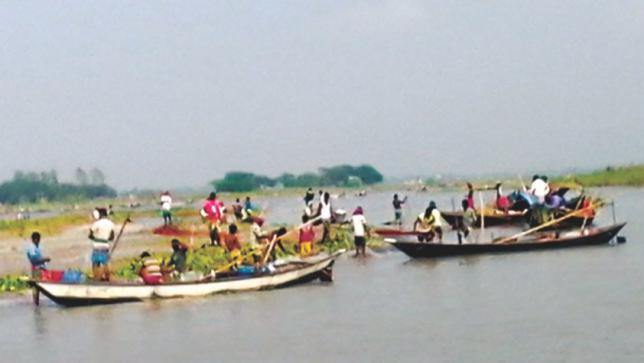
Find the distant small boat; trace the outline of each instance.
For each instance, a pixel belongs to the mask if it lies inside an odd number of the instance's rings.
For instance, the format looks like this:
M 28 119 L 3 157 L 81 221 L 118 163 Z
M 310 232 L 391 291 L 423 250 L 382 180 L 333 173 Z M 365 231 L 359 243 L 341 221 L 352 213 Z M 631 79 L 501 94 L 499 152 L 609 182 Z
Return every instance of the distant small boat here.
M 290 260 L 276 266 L 274 272 L 251 275 L 242 275 L 219 278 L 211 281 L 189 282 L 181 282 L 153 285 L 100 282 L 74 283 L 30 281 L 32 286 L 56 303 L 65 306 L 78 306 L 130 302 L 159 298 L 197 297 L 219 293 L 279 288 L 312 281 L 318 279 L 325 281 L 332 281 L 332 268 L 335 260 L 343 251 L 339 251 L 330 255 L 320 255 L 304 259 Z
M 592 228 L 582 231 L 575 231 L 563 232 L 557 236 L 552 236 L 552 232 L 548 234 L 517 241 L 505 243 L 497 243 L 493 242 L 470 244 L 436 243 L 409 242 L 401 241 L 389 242 L 395 247 L 412 258 L 426 258 L 493 253 L 499 253 L 518 252 L 586 246 L 606 244 L 616 236 L 626 223 L 623 223 L 601 228 Z

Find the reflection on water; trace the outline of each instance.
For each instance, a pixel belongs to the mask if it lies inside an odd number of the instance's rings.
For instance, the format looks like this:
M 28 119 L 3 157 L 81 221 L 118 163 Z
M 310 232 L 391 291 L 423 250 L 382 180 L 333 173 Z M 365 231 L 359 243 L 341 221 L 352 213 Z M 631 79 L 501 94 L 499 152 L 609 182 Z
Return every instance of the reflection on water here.
M 630 222 L 623 232 L 630 240 L 624 245 L 529 253 L 459 257 L 434 260 L 411 260 L 397 252 L 374 254 L 366 259 L 343 257 L 336 264 L 334 284 L 314 283 L 276 291 L 229 294 L 197 299 L 184 299 L 69 309 L 46 305 L 36 308 L 30 305 L 30 298 L 0 305 L 0 357 L 9 362 L 123 362 L 127 361 L 168 362 L 260 361 L 265 362 L 407 361 L 428 362 L 640 362 L 644 354 L 644 291 L 643 236 L 644 196 L 639 189 L 610 190 L 617 196 L 617 214 Z M 359 199 L 376 222 L 389 217 L 389 201 L 370 197 Z M 611 222 L 610 212 L 599 216 L 599 223 Z M 282 205 L 271 203 L 274 212 L 280 213 Z M 425 200 L 411 202 L 410 206 L 424 205 Z M 438 195 L 435 199 L 440 202 L 450 198 Z M 348 198 L 341 203 L 356 204 Z M 285 207 L 300 200 L 284 202 Z

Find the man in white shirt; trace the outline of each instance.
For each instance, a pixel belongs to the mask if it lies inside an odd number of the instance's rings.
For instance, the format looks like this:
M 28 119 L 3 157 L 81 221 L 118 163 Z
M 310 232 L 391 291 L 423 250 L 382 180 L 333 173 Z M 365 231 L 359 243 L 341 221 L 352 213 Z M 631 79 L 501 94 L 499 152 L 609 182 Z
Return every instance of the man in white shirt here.
M 323 231 L 322 238 L 320 243 L 324 243 L 327 242 L 330 236 L 330 227 L 332 216 L 332 209 L 329 192 L 324 192 L 321 196 L 318 214 L 323 223 Z
M 550 190 L 548 184 L 544 181 L 543 177 L 539 177 L 538 175 L 534 175 L 532 181 L 531 188 L 528 192 L 536 196 L 540 204 L 543 204 L 547 195 L 549 194 Z
M 109 281 L 109 270 L 108 266 L 110 258 L 110 242 L 114 240 L 115 235 L 114 230 L 114 223 L 108 219 L 106 208 L 96 208 L 94 211 L 94 215 L 97 219 L 91 227 L 90 229 L 89 238 L 92 242 L 92 252 L 91 259 L 94 279 L 101 281 Z
M 160 201 L 161 207 L 161 211 L 164 221 L 164 226 L 173 224 L 172 223 L 172 215 L 171 211 L 172 205 L 172 198 L 169 191 L 166 191 L 161 194 Z
M 352 222 L 354 234 L 354 242 L 356 250 L 355 258 L 356 257 L 360 256 L 361 252 L 363 257 L 366 257 L 366 240 L 367 222 L 365 216 L 364 218 L 363 210 L 359 205 L 354 212 L 352 218 Z

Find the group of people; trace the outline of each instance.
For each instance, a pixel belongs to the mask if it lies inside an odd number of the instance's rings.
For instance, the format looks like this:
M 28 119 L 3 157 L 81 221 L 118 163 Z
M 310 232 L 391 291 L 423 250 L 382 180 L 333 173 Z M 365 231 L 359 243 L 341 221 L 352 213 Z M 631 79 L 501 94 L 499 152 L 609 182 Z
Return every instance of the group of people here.
M 321 239 L 321 243 L 327 243 L 330 237 L 330 226 L 334 219 L 334 212 L 331 201 L 331 194 L 327 191 L 319 190 L 318 195 L 319 197 L 317 206 L 316 208 L 314 203 L 315 199 L 315 195 L 312 188 L 308 188 L 303 199 L 304 199 L 304 209 L 302 219 L 304 223 L 311 223 L 316 225 L 321 223 L 323 226 L 323 230 Z
M 139 256 L 141 265 L 139 269 L 139 275 L 144 283 L 150 285 L 155 285 L 166 282 L 180 280 L 186 269 L 187 252 L 189 248 L 178 239 L 171 240 L 172 253 L 168 262 L 160 262 L 147 251 L 145 251 Z
M 443 218 L 435 202 L 432 199 L 424 211 L 418 215 L 414 221 L 413 227 L 413 231 L 417 233 L 418 239 L 421 242 L 430 242 L 435 240 L 442 241 L 443 233 Z M 407 196 L 401 199 L 398 194 L 394 194 L 393 197 L 392 204 L 394 211 L 394 221 L 391 223 L 400 227 L 403 225 L 403 209 L 404 205 L 407 201 Z
M 262 230 L 265 222 L 262 217 L 253 214 L 253 206 L 248 196 L 243 206 L 238 198 L 232 208 L 233 213 L 237 218 L 251 222 L 249 245 L 255 262 L 260 260 L 269 261 L 276 259 L 276 249 L 287 252 L 281 240 L 290 232 L 297 232 L 298 238 L 297 249 L 301 257 L 307 257 L 317 253 L 315 245 L 317 239 L 315 225 L 321 223 L 323 227 L 320 243 L 324 243 L 330 239 L 330 226 L 333 221 L 334 215 L 329 192 L 320 191 L 317 208 L 312 207 L 315 195 L 310 187 L 305 196 L 305 209 L 301 219 L 302 223 L 298 228 L 289 232 L 283 227 L 270 231 Z M 242 244 L 239 237 L 239 228 L 235 222 L 228 223 L 224 204 L 217 196 L 217 192 L 211 192 L 204 202 L 200 214 L 204 221 L 208 226 L 210 245 L 224 248 L 231 261 L 248 261 L 247 256 L 242 256 Z M 110 281 L 110 262 L 116 238 L 116 226 L 110 218 L 112 208 L 95 208 L 92 213 L 94 220 L 89 230 L 88 238 L 91 243 L 91 262 L 93 278 L 98 281 Z M 142 252 L 139 256 L 140 267 L 139 275 L 146 284 L 156 284 L 179 278 L 186 268 L 187 253 L 190 248 L 178 239 L 171 239 L 172 254 L 168 262 L 161 262 L 148 251 Z M 365 246 L 369 231 L 363 209 L 358 207 L 354 210 L 351 220 L 357 255 L 366 255 Z M 42 237 L 39 232 L 34 232 L 31 237 L 31 244 L 27 251 L 27 256 L 32 268 L 34 277 L 38 277 L 40 272 L 46 270 L 51 258 L 43 256 L 40 244 Z M 168 190 L 160 194 L 159 202 L 164 226 L 172 225 L 172 196 Z

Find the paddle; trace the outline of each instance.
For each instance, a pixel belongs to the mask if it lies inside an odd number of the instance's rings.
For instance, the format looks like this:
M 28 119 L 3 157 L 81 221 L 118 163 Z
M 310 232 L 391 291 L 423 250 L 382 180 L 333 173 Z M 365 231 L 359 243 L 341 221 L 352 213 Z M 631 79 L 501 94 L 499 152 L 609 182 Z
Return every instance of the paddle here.
M 131 218 L 130 220 L 130 216 L 129 213 L 126 217 L 126 218 L 121 226 L 120 230 L 114 242 L 110 251 L 110 255 L 112 255 L 117 247 L 121 237 L 124 231 L 126 224 L 132 222 Z
M 559 223 L 574 216 L 591 209 L 594 208 L 594 205 L 591 205 L 586 208 L 578 209 L 564 216 L 559 218 L 542 224 L 538 226 L 523 232 L 514 235 L 509 237 L 503 238 L 493 243 L 497 244 L 501 244 L 510 242 L 520 237 L 533 233 L 542 229 Z

